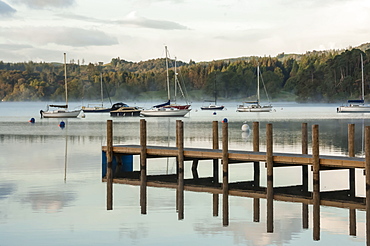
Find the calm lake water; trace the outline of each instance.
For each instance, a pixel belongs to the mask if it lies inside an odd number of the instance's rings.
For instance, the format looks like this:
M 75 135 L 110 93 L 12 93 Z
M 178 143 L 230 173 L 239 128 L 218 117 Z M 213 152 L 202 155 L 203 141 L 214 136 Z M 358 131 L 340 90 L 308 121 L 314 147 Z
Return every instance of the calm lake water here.
M 221 214 L 214 217 L 212 213 L 212 194 L 185 191 L 184 219 L 179 221 L 176 211 L 176 191 L 172 189 L 147 187 L 147 215 L 140 214 L 140 187 L 118 184 L 114 184 L 114 195 L 113 210 L 106 211 L 106 183 L 102 183 L 101 147 L 106 144 L 106 120 L 114 119 L 114 144 L 139 143 L 139 117 L 112 118 L 107 114 L 86 114 L 86 118 L 68 119 L 64 129 L 59 128 L 60 119 L 40 119 L 39 110 L 45 108 L 45 103 L 35 102 L 0 102 L 0 246 L 23 245 L 159 245 L 333 245 L 365 245 L 365 212 L 357 210 L 357 236 L 349 236 L 348 209 L 321 206 L 321 241 L 313 241 L 312 216 L 312 205 L 309 206 L 309 229 L 302 229 L 302 204 L 274 201 L 274 233 L 266 233 L 266 200 L 261 199 L 261 222 L 253 222 L 253 198 L 229 196 L 229 226 L 223 226 Z M 239 149 L 252 150 L 252 137 L 250 133 L 241 132 L 241 126 L 245 120 L 251 128 L 254 121 L 260 121 L 261 151 L 265 151 L 265 127 L 267 123 L 273 123 L 274 152 L 301 153 L 301 123 L 308 123 L 310 139 L 312 124 L 318 124 L 320 132 L 320 154 L 335 155 L 347 155 L 347 124 L 354 123 L 356 128 L 356 156 L 363 156 L 363 128 L 370 123 L 370 114 L 336 114 L 336 105 L 315 105 L 288 103 L 274 103 L 275 109 L 272 113 L 236 113 L 237 102 L 225 103 L 227 109 L 216 113 L 200 110 L 201 103 L 193 104 L 191 113 L 184 118 L 147 118 L 148 145 L 175 146 L 175 123 L 177 119 L 184 120 L 185 147 L 212 147 L 212 121 L 227 118 L 229 123 L 229 149 Z M 348 171 L 327 171 L 321 174 L 321 190 L 348 189 Z M 274 187 L 301 183 L 300 168 L 274 168 Z M 174 160 L 161 159 L 148 162 L 148 174 L 176 173 Z M 229 170 L 230 182 L 240 180 L 250 180 L 253 176 L 251 165 L 232 165 Z M 356 195 L 364 197 L 365 193 L 364 177 L 361 170 L 356 170 Z M 209 165 L 199 165 L 199 176 L 211 176 Z M 191 177 L 191 162 L 185 162 L 185 178 Z M 261 185 L 266 186 L 265 171 L 262 167 Z M 138 158 L 134 157 L 134 169 L 139 170 Z M 137 106 L 151 107 L 152 103 L 146 102 Z M 32 116 L 37 120 L 34 124 L 27 122 Z

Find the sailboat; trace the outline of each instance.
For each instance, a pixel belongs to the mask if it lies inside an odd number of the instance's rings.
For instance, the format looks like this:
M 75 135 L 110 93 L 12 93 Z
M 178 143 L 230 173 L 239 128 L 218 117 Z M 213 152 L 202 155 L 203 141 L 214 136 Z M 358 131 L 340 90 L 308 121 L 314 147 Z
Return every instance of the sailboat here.
M 110 112 L 111 110 L 111 108 L 104 107 L 103 100 L 103 88 L 102 77 L 102 73 L 100 74 L 100 78 L 101 96 L 101 104 L 97 105 L 88 104 L 88 106 L 82 106 L 82 110 L 86 113 L 91 113 L 95 112 L 99 113 L 104 112 Z
M 223 110 L 224 108 L 224 106 L 222 105 L 217 105 L 217 97 L 216 82 L 216 78 L 214 81 L 214 100 L 206 100 L 203 102 L 210 102 L 212 103 L 206 106 L 202 106 L 201 109 L 202 110 Z
M 364 96 L 364 76 L 363 61 L 363 57 L 361 53 L 361 61 L 362 81 L 362 86 L 361 99 L 353 100 L 349 100 L 347 101 L 347 105 L 337 107 L 337 113 L 370 113 L 370 105 L 366 104 L 365 105 Z
M 168 62 L 168 55 L 167 46 L 165 46 L 166 62 L 166 72 L 167 94 L 168 98 L 167 102 L 157 105 L 153 106 L 151 109 L 143 110 L 141 112 L 141 116 L 150 117 L 182 117 L 186 115 L 187 113 L 191 111 L 190 106 L 189 104 L 185 105 L 183 105 L 171 104 L 170 89 Z M 176 83 L 176 74 L 176 70 L 175 72 L 175 85 Z M 175 68 L 176 69 L 176 65 Z
M 64 67 L 65 87 L 65 100 L 66 104 L 64 105 L 48 105 L 46 111 L 40 110 L 41 117 L 46 118 L 77 118 L 81 112 L 81 109 L 73 110 L 72 111 L 68 110 L 68 97 L 67 78 L 66 55 L 66 53 L 64 53 Z M 50 110 L 50 106 L 51 107 L 58 108 L 54 110 Z
M 258 65 L 257 67 L 257 101 L 251 101 L 243 102 L 243 104 L 242 105 L 238 105 L 237 111 L 240 112 L 269 112 L 272 110 L 272 106 L 271 104 L 267 105 L 260 105 L 260 95 L 259 84 L 259 80 L 260 70 Z

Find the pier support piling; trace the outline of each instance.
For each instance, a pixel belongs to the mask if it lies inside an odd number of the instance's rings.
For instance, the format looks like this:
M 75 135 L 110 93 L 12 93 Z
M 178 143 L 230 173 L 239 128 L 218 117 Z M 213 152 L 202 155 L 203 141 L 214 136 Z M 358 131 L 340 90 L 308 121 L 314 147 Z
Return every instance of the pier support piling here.
M 266 125 L 266 153 L 267 175 L 267 232 L 271 234 L 274 230 L 273 223 L 273 196 L 274 198 L 273 189 L 273 132 L 272 123 L 271 125 L 270 123 Z
M 302 123 L 301 129 L 302 131 L 302 154 L 308 154 L 308 132 L 307 123 Z M 305 230 L 309 228 L 309 211 L 308 204 L 304 203 L 302 205 L 302 226 Z M 308 192 L 308 165 L 302 165 L 302 190 L 306 195 Z
M 370 237 L 369 239 L 370 233 L 370 126 L 366 126 L 365 129 L 365 159 L 366 187 L 366 245 L 369 246 L 370 244 Z
M 113 173 L 112 169 L 113 155 L 113 124 L 112 120 L 107 120 L 107 150 L 106 154 L 107 160 L 107 170 L 106 174 L 107 184 L 107 210 L 112 210 L 113 208 Z
M 253 122 L 253 151 L 255 152 L 259 152 L 259 122 Z M 255 222 L 259 222 L 260 220 L 260 199 L 258 198 L 253 198 L 253 221 Z M 253 163 L 254 167 L 254 176 L 253 180 L 255 188 L 260 187 L 260 162 L 255 162 Z
M 229 193 L 228 180 L 228 171 L 229 165 L 228 167 L 229 162 L 228 157 L 228 123 L 223 121 L 222 126 L 222 156 L 223 176 L 223 187 L 222 185 L 223 191 L 223 226 L 228 226 L 229 222 L 229 212 L 228 197 Z
M 184 138 L 183 121 L 177 119 L 176 124 L 176 128 L 178 143 L 178 164 L 179 168 L 178 175 L 178 219 L 181 220 L 184 218 Z
M 313 125 L 312 128 L 312 154 L 313 176 L 313 240 L 317 241 L 320 240 L 320 173 L 319 150 L 319 126 L 317 125 Z
M 146 214 L 147 202 L 147 132 L 146 123 L 145 119 L 141 119 L 140 122 L 140 144 L 141 148 L 140 157 L 140 198 L 141 214 Z

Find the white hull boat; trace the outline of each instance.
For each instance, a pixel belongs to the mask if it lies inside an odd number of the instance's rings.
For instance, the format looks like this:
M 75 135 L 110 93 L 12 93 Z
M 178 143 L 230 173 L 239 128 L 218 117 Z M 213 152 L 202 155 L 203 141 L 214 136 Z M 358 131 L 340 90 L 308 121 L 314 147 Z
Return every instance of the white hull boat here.
M 191 109 L 181 109 L 169 107 L 162 107 L 160 108 L 155 108 L 147 110 L 143 110 L 141 111 L 141 115 L 147 117 L 184 117 L 187 113 L 191 111 Z
M 68 110 L 68 96 L 67 81 L 67 77 L 66 58 L 66 53 L 64 53 L 64 65 L 65 85 L 65 98 L 66 104 L 64 105 L 48 105 L 48 107 L 46 111 L 40 110 L 41 117 L 48 118 L 77 118 L 81 112 L 81 109 L 75 110 Z M 52 110 L 49 109 L 49 107 L 59 108 L 58 109 Z
M 364 97 L 364 86 L 365 88 L 364 81 L 363 61 L 363 57 L 361 53 L 361 61 L 362 81 L 362 90 L 361 99 L 357 100 L 349 100 L 347 101 L 347 105 L 337 107 L 337 113 L 370 113 L 370 106 L 369 104 L 365 104 Z
M 257 66 L 257 101 L 249 102 L 245 102 L 237 107 L 237 112 L 271 112 L 272 110 L 272 105 L 260 105 L 260 99 L 259 80 L 259 75 L 260 73 L 259 66 Z

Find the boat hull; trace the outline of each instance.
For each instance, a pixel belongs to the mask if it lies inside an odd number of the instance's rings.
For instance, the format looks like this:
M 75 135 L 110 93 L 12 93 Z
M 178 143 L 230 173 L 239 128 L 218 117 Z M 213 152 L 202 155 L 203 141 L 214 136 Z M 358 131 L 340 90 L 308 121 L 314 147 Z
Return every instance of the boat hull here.
M 111 110 L 111 108 L 90 108 L 84 107 L 82 108 L 83 112 L 88 113 L 99 113 L 110 112 Z
M 254 105 L 244 106 L 242 105 L 237 108 L 237 112 L 271 112 L 272 110 L 272 106 L 266 106 Z
M 62 110 L 55 110 L 53 111 L 41 111 L 41 114 L 43 118 L 77 118 L 81 112 L 81 110 L 68 111 Z
M 202 105 L 201 110 L 223 110 L 224 108 L 224 106 L 208 105 L 210 106 L 203 106 Z
M 141 111 L 141 116 L 148 117 L 184 117 L 187 113 L 191 111 L 191 109 L 184 109 L 168 108 L 153 108 L 155 109 L 145 110 Z
M 355 106 L 341 106 L 337 108 L 337 112 L 340 113 L 370 113 L 370 105 L 357 105 Z
M 117 110 L 111 111 L 110 112 L 110 116 L 114 117 L 118 117 L 120 116 L 125 117 L 125 116 L 129 117 L 136 116 L 140 116 L 140 114 L 142 110 L 134 107 L 123 107 Z

